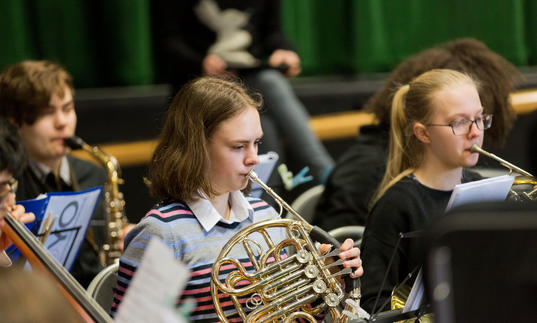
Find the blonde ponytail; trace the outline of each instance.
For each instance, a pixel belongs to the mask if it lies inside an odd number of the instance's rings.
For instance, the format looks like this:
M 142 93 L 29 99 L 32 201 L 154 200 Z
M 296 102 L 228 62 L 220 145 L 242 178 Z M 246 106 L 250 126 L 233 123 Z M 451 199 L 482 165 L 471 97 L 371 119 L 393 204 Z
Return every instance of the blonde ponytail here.
M 390 124 L 391 122 L 389 148 L 389 156 L 385 173 L 377 191 L 372 201 L 371 206 L 384 194 L 389 187 L 390 187 L 403 176 L 397 176 L 402 173 L 405 169 L 403 169 L 406 142 L 405 129 L 408 123 L 405 114 L 405 106 L 407 94 L 410 88 L 408 84 L 400 87 L 396 92 L 393 98 Z

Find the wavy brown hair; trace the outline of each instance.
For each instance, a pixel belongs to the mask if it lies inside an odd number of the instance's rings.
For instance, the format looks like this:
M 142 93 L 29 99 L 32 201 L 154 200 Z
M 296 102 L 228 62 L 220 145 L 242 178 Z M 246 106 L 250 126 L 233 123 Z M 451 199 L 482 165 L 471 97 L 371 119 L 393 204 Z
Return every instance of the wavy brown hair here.
M 262 100 L 259 94 L 250 94 L 239 82 L 211 77 L 202 77 L 193 80 L 182 87 L 172 101 L 168 111 L 158 145 L 152 157 L 149 167 L 150 194 L 159 200 L 174 200 L 189 201 L 200 197 L 200 190 L 210 198 L 216 194 L 208 179 L 208 172 L 210 165 L 208 154 L 208 142 L 221 123 L 233 117 L 246 109 L 253 107 L 259 110 L 262 104 Z
M 32 125 L 42 113 L 49 105 L 51 96 L 56 93 L 60 98 L 64 98 L 66 86 L 74 96 L 73 78 L 61 65 L 46 60 L 36 61 L 27 60 L 8 66 L 0 75 L 0 116 L 4 117 L 20 126 L 24 123 Z
M 423 51 L 405 60 L 390 74 L 383 88 L 375 93 L 366 104 L 365 109 L 370 112 L 374 113 L 383 128 L 390 129 L 390 112 L 395 91 L 403 84 L 408 84 L 412 79 L 421 74 L 432 69 L 451 69 L 469 74 L 481 84 L 479 94 L 486 113 L 494 114 L 494 122 L 491 128 L 487 130 L 487 140 L 497 146 L 503 145 L 516 117 L 509 100 L 509 94 L 517 88 L 524 80 L 523 76 L 517 68 L 501 56 L 489 49 L 484 43 L 472 38 L 462 38 Z

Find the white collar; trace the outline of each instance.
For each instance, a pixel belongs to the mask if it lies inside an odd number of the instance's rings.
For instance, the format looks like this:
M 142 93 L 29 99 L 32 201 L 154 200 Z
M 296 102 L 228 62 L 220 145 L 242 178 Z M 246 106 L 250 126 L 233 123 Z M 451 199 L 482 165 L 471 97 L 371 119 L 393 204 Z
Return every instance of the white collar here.
M 221 221 L 225 223 L 241 222 L 245 220 L 249 217 L 253 216 L 253 209 L 242 193 L 239 191 L 230 192 L 229 198 L 229 202 L 231 206 L 230 219 L 226 220 L 220 215 L 203 193 L 201 198 L 186 203 L 206 231 L 210 231 L 217 223 Z
M 43 183 L 48 175 L 48 174 L 52 172 L 51 168 L 46 165 L 31 158 L 29 158 L 29 166 L 32 170 Z M 71 185 L 72 183 L 71 179 L 70 174 L 69 164 L 66 156 L 63 156 L 60 162 L 59 176 L 67 185 Z

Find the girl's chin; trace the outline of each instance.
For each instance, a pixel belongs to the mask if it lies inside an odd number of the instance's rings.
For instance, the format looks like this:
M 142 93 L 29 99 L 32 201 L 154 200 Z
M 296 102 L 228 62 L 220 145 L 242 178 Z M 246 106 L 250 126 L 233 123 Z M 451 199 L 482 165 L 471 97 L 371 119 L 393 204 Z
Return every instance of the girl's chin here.
M 466 159 L 464 164 L 463 167 L 471 167 L 476 165 L 478 160 L 478 156 L 472 156 Z
M 242 185 L 241 186 L 238 190 L 241 190 L 245 189 L 248 185 L 248 181 L 247 181 Z

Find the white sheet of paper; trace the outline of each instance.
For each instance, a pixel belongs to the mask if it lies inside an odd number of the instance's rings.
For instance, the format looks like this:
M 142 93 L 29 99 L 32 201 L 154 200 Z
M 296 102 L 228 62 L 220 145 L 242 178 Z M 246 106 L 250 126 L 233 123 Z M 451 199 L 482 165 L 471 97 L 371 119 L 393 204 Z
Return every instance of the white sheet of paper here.
M 454 207 L 465 204 L 479 202 L 501 201 L 505 200 L 514 180 L 514 177 L 510 175 L 503 175 L 457 185 L 456 186 L 446 207 L 446 212 Z
M 413 285 L 410 293 L 403 309 L 403 313 L 416 310 L 418 309 L 422 302 L 424 293 L 424 286 L 422 276 L 422 269 L 420 269 L 416 278 Z
M 180 291 L 183 290 L 190 276 L 190 271 L 185 265 L 175 259 L 172 250 L 168 247 L 158 238 L 152 238 L 143 256 L 142 261 L 135 274 L 119 308 L 115 320 L 116 323 L 161 322 L 172 323 L 185 322 L 179 315 L 175 314 L 175 304 Z
M 49 193 L 49 200 L 44 215 L 52 214 L 52 218 L 56 218 L 50 234 L 45 242 L 45 246 L 49 252 L 61 265 L 70 270 L 78 254 L 79 249 L 82 244 L 101 191 L 101 187 L 85 191 L 77 192 Z M 43 221 L 38 232 L 43 232 L 44 221 Z
M 255 171 L 259 178 L 262 182 L 266 183 L 270 177 L 279 158 L 277 153 L 272 151 L 258 156 L 259 162 L 255 167 Z M 253 182 L 251 188 L 250 195 L 254 197 L 260 197 L 263 191 L 263 190 L 257 183 Z

